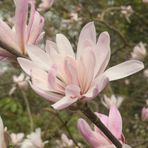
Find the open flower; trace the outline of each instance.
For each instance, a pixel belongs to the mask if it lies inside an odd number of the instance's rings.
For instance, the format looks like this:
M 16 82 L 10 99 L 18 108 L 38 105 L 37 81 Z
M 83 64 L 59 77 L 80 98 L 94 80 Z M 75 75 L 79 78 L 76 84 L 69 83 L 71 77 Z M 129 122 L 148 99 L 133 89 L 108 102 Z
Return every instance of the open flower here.
M 93 131 L 91 128 L 88 124 L 84 119 L 79 119 L 78 122 L 78 127 L 81 133 L 88 143 L 94 148 L 115 148 L 115 147 L 110 141 L 102 132 L 102 131 L 95 126 Z M 122 131 L 122 119 L 120 113 L 116 107 L 114 106 L 110 107 L 109 116 L 103 115 L 105 114 L 97 113 L 96 114 L 101 121 L 110 131 L 120 142 L 121 144 L 125 144 L 125 140 Z
M 108 97 L 105 95 L 104 96 L 101 100 L 102 104 L 107 108 L 109 109 L 110 107 L 115 106 L 118 108 L 119 108 L 122 103 L 124 99 L 124 98 L 120 96 L 116 97 L 115 95 L 110 95 L 112 96 Z
M 36 132 L 32 132 L 29 136 L 28 134 L 27 139 L 25 139 L 21 145 L 21 148 L 44 148 L 44 146 L 47 142 L 48 141 L 43 142 L 43 140 L 41 138 L 41 129 L 39 128 L 34 131 Z
M 38 43 L 41 39 L 43 35 L 42 30 L 44 23 L 44 18 L 36 11 L 35 10 L 35 3 L 29 0 L 15 0 L 16 9 L 15 12 L 15 24 L 13 28 L 11 29 L 4 21 L 0 20 L 0 42 L 5 46 L 23 55 L 26 55 L 27 53 L 27 49 L 26 45 L 34 44 Z M 0 58 L 16 59 L 15 58 L 15 56 L 9 52 L 5 50 L 8 50 L 6 49 L 0 48 Z M 30 17 L 28 17 L 28 14 L 30 14 Z M 30 6 L 30 10 L 29 12 L 29 8 Z
M 24 138 L 24 133 L 20 133 L 16 134 L 15 133 L 11 133 L 10 136 L 11 140 L 11 144 L 14 146 L 18 146 L 21 145 L 22 142 Z
M 147 54 L 147 52 L 145 46 L 141 41 L 139 44 L 135 46 L 132 53 L 131 54 L 132 59 L 133 59 L 142 60 L 140 61 L 144 60 L 144 59 Z
M 62 34 L 57 34 L 56 39 L 56 44 L 51 41 L 47 41 L 45 51 L 33 45 L 29 47 L 28 53 L 31 60 L 28 60 L 24 58 L 18 58 L 18 61 L 22 68 L 27 74 L 31 76 L 31 85 L 34 90 L 40 95 L 44 97 L 50 101 L 57 102 L 52 105 L 55 109 L 63 109 L 71 105 L 79 100 L 84 101 L 89 101 L 95 97 L 105 88 L 109 81 L 111 81 L 123 78 L 135 73 L 141 70 L 144 66 L 142 62 L 135 60 L 130 60 L 105 70 L 108 64 L 110 57 L 111 53 L 110 46 L 110 38 L 108 33 L 106 32 L 101 33 L 97 42 L 96 39 L 96 35 L 94 23 L 90 22 L 83 28 L 80 34 L 78 44 L 76 55 L 68 39 Z

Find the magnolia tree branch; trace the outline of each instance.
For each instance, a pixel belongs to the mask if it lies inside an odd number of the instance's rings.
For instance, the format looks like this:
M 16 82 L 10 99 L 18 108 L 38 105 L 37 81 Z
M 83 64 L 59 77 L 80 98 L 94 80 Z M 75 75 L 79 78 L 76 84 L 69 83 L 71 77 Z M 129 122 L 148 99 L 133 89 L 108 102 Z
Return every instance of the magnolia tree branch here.
M 83 104 L 85 105 L 79 108 L 84 115 L 92 122 L 103 132 L 106 137 L 108 137 L 109 140 L 118 148 L 122 148 L 122 145 L 116 138 L 108 129 L 101 121 L 90 109 L 87 104 Z

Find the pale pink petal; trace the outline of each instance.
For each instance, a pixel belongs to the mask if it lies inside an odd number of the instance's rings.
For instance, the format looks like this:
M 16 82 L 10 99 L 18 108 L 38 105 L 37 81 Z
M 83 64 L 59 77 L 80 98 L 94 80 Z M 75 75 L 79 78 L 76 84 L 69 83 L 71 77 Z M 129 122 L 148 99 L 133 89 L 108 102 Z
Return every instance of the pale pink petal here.
M 101 142 L 102 138 L 100 136 L 94 133 L 88 124 L 84 119 L 79 119 L 77 124 L 78 128 L 83 136 L 86 140 L 89 144 L 90 143 L 93 148 L 97 148 L 101 145 L 99 145 L 99 139 Z M 98 136 L 100 137 L 97 137 Z
M 14 34 L 11 29 L 6 23 L 1 20 L 0 21 L 0 42 L 5 45 L 9 47 L 14 48 L 16 50 L 18 50 L 18 47 L 15 40 Z
M 34 85 L 30 83 L 31 86 L 34 91 L 39 95 L 43 97 L 49 101 L 55 102 L 61 99 L 63 97 L 59 94 L 58 94 L 51 92 L 47 91 L 49 92 L 45 91 L 44 91 L 40 89 L 36 86 L 34 86 Z
M 42 90 L 46 91 L 50 91 L 49 87 L 48 78 L 48 73 L 40 69 L 34 68 L 32 68 L 31 71 L 32 84 L 35 86 L 36 86 Z
M 120 113 L 117 108 L 116 106 L 112 106 L 109 113 L 108 126 L 108 128 L 114 136 L 118 139 L 120 139 L 122 134 L 122 119 Z
M 93 22 L 91 22 L 87 24 L 83 27 L 81 32 L 80 33 L 78 43 L 77 53 L 76 57 L 78 58 L 84 53 L 83 50 L 84 52 L 83 48 L 84 44 L 83 46 L 85 40 L 89 40 L 93 42 L 95 45 L 96 43 L 96 34 L 95 27 Z
M 45 51 L 50 55 L 54 55 L 58 53 L 58 49 L 56 43 L 49 40 L 46 41 Z
M 77 98 L 72 98 L 68 96 L 66 96 L 62 98 L 54 104 L 51 106 L 56 110 L 61 110 L 65 108 L 66 108 L 74 103 L 79 99 Z
M 25 34 L 26 20 L 28 13 L 28 0 L 16 0 L 16 4 L 15 19 L 15 27 L 16 35 L 19 46 L 23 53 L 25 52 Z
M 71 45 L 68 39 L 62 34 L 57 34 L 56 36 L 56 40 L 57 46 L 59 50 L 59 53 L 64 56 L 67 56 L 65 55 L 70 56 L 74 58 L 75 58 L 75 55 Z
M 101 33 L 98 39 L 96 51 L 96 63 L 95 74 L 96 76 L 103 72 L 105 69 L 110 59 L 111 50 L 110 47 L 110 37 L 108 33 L 109 32 L 104 32 L 102 33 Z
M 96 60 L 95 62 L 95 56 L 93 51 L 89 49 L 86 49 L 86 52 L 82 55 L 78 61 L 78 76 L 81 89 L 81 90 L 83 93 L 87 92 L 91 85 L 92 81 L 94 77 L 94 72 L 95 64 Z
M 123 78 L 131 75 L 143 69 L 144 67 L 143 63 L 139 61 L 135 60 L 130 60 L 128 61 L 127 61 L 117 65 L 110 68 L 105 71 L 105 74 L 109 79 L 111 81 Z
M 71 84 L 67 86 L 65 90 L 65 91 L 66 96 L 69 96 L 73 98 L 80 97 L 80 90 L 79 86 L 72 84 Z
M 38 63 L 35 63 L 27 59 L 23 58 L 17 58 L 18 62 L 23 70 L 23 71 L 29 75 L 31 75 L 31 69 L 34 68 L 38 68 L 40 67 L 36 64 Z
M 85 98 L 86 96 L 85 100 L 87 100 L 87 101 L 92 99 L 98 95 L 108 84 L 109 82 L 108 78 L 104 75 L 101 76 L 93 81 L 96 81 L 94 83 L 87 92 L 87 93 L 84 94 Z
M 50 66 L 51 68 L 52 62 L 49 56 L 41 49 L 37 46 L 33 45 L 28 45 L 30 46 L 27 46 L 29 56 L 31 59 L 33 61 L 42 67 L 46 70 L 49 70 Z

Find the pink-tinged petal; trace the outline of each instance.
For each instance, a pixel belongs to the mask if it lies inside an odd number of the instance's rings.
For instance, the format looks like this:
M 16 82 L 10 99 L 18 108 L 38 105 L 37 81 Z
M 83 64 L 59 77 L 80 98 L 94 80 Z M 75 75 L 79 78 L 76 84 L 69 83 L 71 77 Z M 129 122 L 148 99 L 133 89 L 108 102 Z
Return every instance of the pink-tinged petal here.
M 110 68 L 105 71 L 105 74 L 109 79 L 111 81 L 123 78 L 131 75 L 143 69 L 144 68 L 144 64 L 141 62 L 137 60 L 130 60 L 128 61 L 127 61 L 117 65 Z
M 66 87 L 65 92 L 66 96 L 69 96 L 74 99 L 75 98 L 81 97 L 80 96 L 80 90 L 79 86 L 72 84 L 71 84 Z
M 16 58 L 16 56 L 15 56 L 9 52 L 2 48 L 0 48 L 0 57 L 7 58 L 17 59 Z
M 18 47 L 15 40 L 14 34 L 10 28 L 6 23 L 1 20 L 0 21 L 0 42 L 3 44 L 16 50 L 18 50 Z
M 66 57 L 65 60 L 64 65 L 65 73 L 67 77 L 67 80 L 69 84 L 72 83 L 70 84 L 74 84 L 78 85 L 79 84 L 78 79 L 77 70 L 77 66 L 76 62 L 73 58 L 69 57 Z
M 85 100 L 88 101 L 92 99 L 98 95 L 108 84 L 109 83 L 109 79 L 104 75 L 101 76 L 93 81 L 96 81 L 94 83 L 87 92 L 87 93 L 83 95 L 86 97 Z
M 123 143 L 122 148 L 131 148 L 129 145 L 125 144 L 124 145 Z
M 31 86 L 34 91 L 39 95 L 43 97 L 49 101 L 55 102 L 61 99 L 62 96 L 59 94 L 58 94 L 51 92 L 47 91 L 49 92 L 45 91 L 44 91 L 40 89 L 36 86 L 34 86 L 34 85 L 30 83 Z
M 117 108 L 116 106 L 112 106 L 109 112 L 108 127 L 108 128 L 111 132 L 117 139 L 121 139 L 122 131 L 122 119 L 120 113 Z
M 103 72 L 105 69 L 110 59 L 111 52 L 110 45 L 110 37 L 108 33 L 109 32 L 104 32 L 102 33 L 101 33 L 98 39 L 96 51 L 96 63 L 95 74 L 96 76 Z
M 108 116 L 105 115 L 100 113 L 95 112 L 95 113 L 97 116 L 106 127 L 108 128 L 108 124 L 109 120 Z M 100 130 L 98 129 L 96 130 L 100 132 Z M 96 127 L 95 126 L 95 128 L 96 128 Z
M 56 55 L 58 53 L 58 49 L 56 43 L 49 40 L 46 41 L 45 52 L 46 50 L 47 54 L 52 55 Z
M 50 91 L 49 87 L 48 78 L 48 73 L 40 69 L 38 69 L 32 68 L 31 71 L 32 84 L 35 86 L 36 86 L 40 89 L 46 91 Z
M 72 98 L 68 96 L 66 96 L 64 97 L 58 101 L 54 104 L 51 106 L 56 110 L 61 110 L 65 108 L 66 108 L 74 103 L 79 99 L 77 98 Z
M 93 22 L 91 22 L 87 24 L 83 27 L 81 32 L 80 33 L 78 42 L 77 55 L 76 55 L 78 59 L 84 52 L 82 51 L 84 51 L 83 48 L 84 44 L 83 46 L 85 40 L 89 40 L 93 42 L 95 45 L 96 43 L 96 34 L 95 27 Z
M 89 144 L 90 142 L 90 145 L 94 148 L 98 148 L 100 145 L 101 147 L 100 143 L 102 139 L 100 135 L 95 133 L 95 131 L 94 133 L 88 124 L 84 119 L 79 119 L 78 122 L 77 127 L 78 125 L 78 128 L 83 136 L 86 140 Z
M 34 63 L 36 63 L 46 70 L 47 70 L 51 67 L 52 63 L 52 62 L 48 55 L 41 49 L 37 46 L 33 45 L 28 45 L 30 46 L 27 46 L 29 57 L 30 57 L 33 62 L 34 60 Z
M 23 71 L 29 75 L 31 75 L 31 69 L 34 68 L 40 68 L 37 64 L 27 59 L 23 58 L 17 58 L 18 62 L 23 70 Z
M 75 58 L 75 55 L 71 45 L 68 39 L 62 34 L 57 34 L 56 36 L 56 40 L 57 46 L 59 50 L 59 53 L 64 56 L 70 56 L 74 58 Z
M 28 44 L 34 44 L 38 38 L 40 34 L 42 31 L 44 24 L 44 19 L 41 15 L 40 17 L 40 14 L 36 11 L 34 15 L 34 19 L 31 27 L 30 34 L 28 41 Z
M 83 93 L 87 92 L 91 85 L 92 81 L 94 77 L 94 70 L 96 62 L 95 60 L 95 56 L 93 51 L 89 49 L 86 49 L 86 52 L 82 55 L 78 61 L 78 76 L 81 89 L 82 93 Z
M 26 24 L 26 20 L 28 13 L 28 0 L 16 0 L 16 4 L 15 19 L 15 27 L 16 35 L 19 46 L 23 53 L 25 53 L 25 32 L 26 28 L 25 30 Z
M 36 41 L 35 44 L 42 44 L 44 41 L 45 32 L 41 32 Z

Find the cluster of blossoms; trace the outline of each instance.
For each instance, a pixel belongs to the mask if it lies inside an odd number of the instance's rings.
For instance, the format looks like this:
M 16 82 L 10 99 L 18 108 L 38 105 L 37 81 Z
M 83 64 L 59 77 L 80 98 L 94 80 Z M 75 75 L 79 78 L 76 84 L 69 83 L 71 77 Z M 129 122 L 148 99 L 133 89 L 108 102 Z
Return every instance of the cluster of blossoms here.
M 44 145 L 49 142 L 47 141 L 43 141 L 41 137 L 41 129 L 39 128 L 34 131 L 36 132 L 33 132 L 26 136 L 26 139 L 24 133 L 20 133 L 16 134 L 14 133 L 8 134 L 8 133 L 4 128 L 4 127 L 1 117 L 0 120 L 0 148 L 6 148 L 10 145 L 11 145 L 15 148 L 44 148 Z
M 41 49 L 38 44 L 43 38 L 43 33 L 44 19 L 35 8 L 35 1 L 31 0 L 15 0 L 16 9 L 15 18 L 15 24 L 13 28 L 10 28 L 4 21 L 0 21 L 0 42 L 3 46 L 0 50 L 0 58 L 16 62 L 16 57 L 18 62 L 24 71 L 30 78 L 29 84 L 37 94 L 54 103 L 52 107 L 57 110 L 61 110 L 76 104 L 77 101 L 82 102 L 88 102 L 95 98 L 109 83 L 111 81 L 117 80 L 131 75 L 143 69 L 144 65 L 141 61 L 135 60 L 135 54 L 141 55 L 145 54 L 143 43 L 135 48 L 132 54 L 133 59 L 114 66 L 107 69 L 108 64 L 111 56 L 110 41 L 110 37 L 108 32 L 102 32 L 97 39 L 96 36 L 96 30 L 93 22 L 90 22 L 83 27 L 80 33 L 76 53 L 69 40 L 62 34 L 57 34 L 55 42 L 48 40 L 46 42 L 45 49 Z M 129 148 L 129 146 L 125 144 L 125 139 L 122 132 L 122 119 L 117 107 L 119 107 L 123 99 L 119 97 L 118 101 L 113 95 L 110 99 L 105 96 L 103 103 L 109 110 L 109 116 L 99 113 L 94 113 L 121 144 L 122 144 L 124 148 Z M 91 129 L 87 122 L 83 119 L 79 119 L 78 123 L 78 127 L 81 133 L 90 145 L 94 148 L 115 148 L 111 141 L 103 134 L 101 130 L 94 126 L 94 130 Z M 43 148 L 46 142 L 43 142 L 41 138 L 41 132 L 39 129 L 27 136 L 26 140 L 23 140 L 24 134 L 13 135 L 10 136 L 14 145 L 21 145 L 21 148 Z M 0 129 L 0 147 L 5 148 L 6 146 L 3 124 L 1 120 Z M 51 1 L 42 1 L 38 9 L 40 11 L 45 11 L 53 4 L 53 0 Z M 17 86 L 20 87 L 24 86 L 24 81 L 25 77 L 22 73 L 18 78 L 14 77 L 13 79 L 16 84 L 13 89 Z M 123 13 L 130 17 L 125 12 L 133 10 L 130 8 L 123 8 Z M 12 53 L 19 53 L 22 57 L 18 57 Z M 4 47 L 12 50 L 7 51 Z M 67 144 L 73 144 L 72 142 Z

